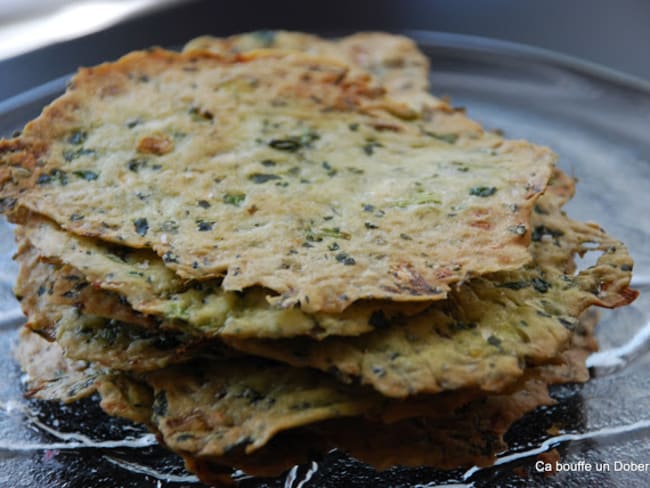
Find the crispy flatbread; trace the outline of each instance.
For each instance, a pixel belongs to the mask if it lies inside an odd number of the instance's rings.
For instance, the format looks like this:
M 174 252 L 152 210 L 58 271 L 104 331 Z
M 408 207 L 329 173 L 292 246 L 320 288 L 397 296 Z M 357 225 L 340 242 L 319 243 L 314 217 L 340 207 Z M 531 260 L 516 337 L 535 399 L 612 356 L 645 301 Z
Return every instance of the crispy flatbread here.
M 484 397 L 453 404 L 444 400 L 437 404 L 431 396 L 429 416 L 420 409 L 418 418 L 404 418 L 385 424 L 369 418 L 339 419 L 313 423 L 308 421 L 327 417 L 337 410 L 344 415 L 357 411 L 367 415 L 367 408 L 376 406 L 371 392 L 364 398 L 359 388 L 349 389 L 341 385 L 332 386 L 331 380 L 313 381 L 319 374 L 278 365 L 262 367 L 247 361 L 243 367 L 233 362 L 225 370 L 216 362 L 203 362 L 199 368 L 183 367 L 167 368 L 139 379 L 120 374 L 88 375 L 93 380 L 91 394 L 97 386 L 102 396 L 102 406 L 108 413 L 146 424 L 172 449 L 185 457 L 188 464 L 205 480 L 219 471 L 226 478 L 232 466 L 257 475 L 274 475 L 311 455 L 332 446 L 337 446 L 380 468 L 396 465 L 429 465 L 444 468 L 491 463 L 496 452 L 503 449 L 502 435 L 513 421 L 537 406 L 553 403 L 545 389 L 546 381 L 584 381 L 584 375 L 557 375 L 553 370 L 559 368 L 569 371 L 584 369 L 584 363 L 570 363 L 577 355 L 567 355 L 568 363 L 532 369 L 535 373 L 511 393 Z M 42 384 L 55 368 L 74 374 L 78 372 L 62 355 L 62 351 L 32 332 L 21 333 L 19 348 L 28 346 L 30 355 L 44 358 L 32 379 Z M 591 349 L 593 325 L 583 319 L 582 334 L 574 335 L 572 350 Z M 262 447 L 271 432 L 288 428 Z M 19 354 L 23 367 L 30 366 L 25 354 Z M 58 389 L 61 398 L 68 398 L 64 390 Z M 255 457 L 245 453 L 255 450 Z M 47 350 L 56 352 L 42 355 Z
M 49 342 L 24 326 L 19 333 L 19 339 L 14 350 L 14 357 L 26 374 L 26 395 L 44 400 L 58 401 L 66 403 L 70 403 L 90 395 L 96 391 L 95 382 L 99 373 L 85 361 L 77 361 L 66 358 L 61 347 L 57 343 Z
M 97 246 L 89 241 L 67 235 L 44 220 L 45 225 L 36 232 L 31 228 L 30 235 L 40 242 L 46 238 L 44 252 L 58 255 L 63 262 L 73 262 L 86 271 L 93 283 L 108 289 L 116 289 L 129 298 L 136 310 L 157 315 L 162 313 L 173 318 L 178 314 L 192 323 L 205 327 L 205 316 L 218 323 L 219 314 L 214 305 L 222 291 L 217 286 L 200 290 L 194 289 L 178 294 L 179 280 L 155 256 L 144 251 L 128 251 L 124 249 Z M 281 31 L 265 31 L 238 35 L 223 39 L 206 36 L 192 40 L 185 47 L 186 51 L 207 49 L 221 54 L 231 54 L 263 48 L 291 49 L 339 57 L 374 74 L 392 95 L 414 93 L 428 94 L 428 61 L 412 40 L 405 37 L 382 33 L 364 33 L 352 35 L 336 41 L 328 41 L 310 34 Z M 353 335 L 370 330 L 368 320 L 374 310 L 356 307 L 355 312 L 366 312 L 363 316 L 356 315 L 345 322 L 345 316 L 339 316 L 335 326 L 326 315 L 313 314 L 308 320 L 299 310 L 272 311 L 262 303 L 265 317 L 260 313 L 260 321 L 267 325 L 266 333 L 252 329 L 248 325 L 257 323 L 255 319 L 230 315 L 222 330 L 222 334 L 235 334 L 239 337 L 273 337 L 268 329 L 281 330 L 282 336 L 308 334 L 320 338 L 330 334 L 341 335 Z M 94 298 L 84 296 L 69 283 L 68 289 L 53 294 L 61 299 L 58 303 L 77 304 L 92 303 L 90 313 L 104 317 L 113 317 L 121 321 L 139 323 L 144 317 L 134 312 L 130 318 L 121 313 L 116 317 L 110 311 L 115 305 L 96 294 Z M 247 314 L 257 315 L 251 299 L 244 305 L 233 305 Z M 71 277 L 76 272 L 71 268 L 57 273 Z M 224 293 L 226 303 L 236 302 L 237 298 Z M 165 301 L 160 298 L 162 292 L 170 296 Z M 399 313 L 404 314 L 408 311 L 402 306 Z M 128 264 L 137 265 L 139 269 L 129 268 Z M 98 266 L 105 272 L 92 270 Z M 390 307 L 383 306 L 384 315 Z M 260 299 L 264 292 L 258 289 Z
M 413 315 L 427 307 L 424 303 L 357 302 L 339 314 L 318 312 L 310 315 L 298 308 L 274 308 L 266 299 L 267 291 L 255 287 L 240 293 L 224 291 L 217 280 L 184 284 L 169 270 L 155 254 L 141 250 L 135 251 L 110 245 L 67 233 L 45 219 L 33 219 L 29 224 L 20 227 L 20 238 L 36 248 L 38 254 L 49 261 L 64 265 L 57 267 L 41 265 L 38 270 L 33 269 L 37 262 L 23 250 L 19 251 L 16 258 L 21 264 L 22 271 L 18 279 L 21 297 L 33 296 L 35 286 L 40 287 L 39 281 L 46 278 L 57 285 L 46 299 L 51 303 L 77 306 L 91 314 L 152 327 L 158 324 L 161 329 L 181 329 L 193 335 L 208 338 L 219 336 L 278 338 L 305 335 L 321 338 L 331 335 L 357 335 L 372 330 L 379 312 L 382 318 Z M 23 299 L 25 312 L 29 316 L 44 307 L 34 299 L 28 300 Z M 49 275 L 45 278 L 33 279 L 46 271 Z M 80 280 L 71 280 L 71 276 L 84 277 Z M 95 289 L 99 288 L 109 293 L 102 293 Z M 130 309 L 132 318 L 127 317 Z
M 435 108 L 435 116 L 413 113 L 396 115 L 396 104 L 362 74 L 352 76 L 341 62 L 294 52 L 257 52 L 228 59 L 205 52 L 176 53 L 154 50 L 129 54 L 117 62 L 79 71 L 67 92 L 25 128 L 20 138 L 0 142 L 0 177 L 2 206 L 12 220 L 25 223 L 34 212 L 51 218 L 68 231 L 136 248 L 152 248 L 180 277 L 204 279 L 223 275 L 223 288 L 236 291 L 258 284 L 274 292 L 273 303 L 288 307 L 299 303 L 303 310 L 339 312 L 358 299 L 386 299 L 405 301 L 444 299 L 451 283 L 492 271 L 519 268 L 530 260 L 528 252 L 530 210 L 547 183 L 556 157 L 548 150 L 522 141 L 508 141 L 483 131 L 467 118 L 460 126 L 457 113 L 447 106 Z
M 263 445 L 278 432 L 329 418 L 363 415 L 383 401 L 372 392 L 340 384 L 313 371 L 262 362 L 249 361 L 230 361 L 226 363 L 202 362 L 153 372 L 146 375 L 146 382 L 154 389 L 153 419 L 157 427 L 174 450 L 193 452 L 199 455 L 219 456 L 230 451 L 242 449 L 249 454 Z
M 630 279 L 631 259 L 622 246 L 596 227 L 572 221 L 562 214 L 559 206 L 573 193 L 570 179 L 558 173 L 548 193 L 538 204 L 534 222 L 536 235 L 532 247 L 536 260 L 534 265 L 516 272 L 501 273 L 489 279 L 476 278 L 454 290 L 447 301 L 434 304 L 429 310 L 404 320 L 377 321 L 378 330 L 350 340 L 332 338 L 317 342 L 308 340 L 262 341 L 223 338 L 229 345 L 241 351 L 282 361 L 292 365 L 314 367 L 334 374 L 346 381 L 356 378 L 371 385 L 385 395 L 395 397 L 462 389 L 482 389 L 488 391 L 500 391 L 524 374 L 525 362 L 540 364 L 554 361 L 566 345 L 580 313 L 590 305 L 617 306 L 628 302 L 636 295 L 627 288 Z M 73 322 L 87 320 L 72 316 L 62 333 L 69 357 L 97 361 L 116 369 L 142 371 L 160 366 L 148 356 L 170 363 L 186 361 L 192 354 L 192 343 L 188 341 L 169 351 L 129 348 L 131 354 L 124 358 L 126 345 L 115 350 L 100 335 L 79 333 L 85 328 Z M 590 249 L 606 250 L 597 265 L 574 276 L 570 274 L 573 253 L 580 252 L 584 243 L 590 243 Z M 123 330 L 120 334 L 126 343 L 143 332 Z M 155 344 L 157 333 L 149 332 L 144 336 Z M 94 319 L 98 331 L 103 327 L 101 320 Z M 116 324 L 112 323 L 110 336 L 116 335 Z M 109 313 L 103 323 L 109 323 Z
M 110 294 L 93 292 L 80 274 L 70 267 L 53 265 L 39 261 L 38 256 L 29 245 L 22 245 L 16 257 L 20 264 L 20 275 L 16 289 L 28 319 L 26 327 L 51 341 L 57 340 L 56 347 L 62 347 L 68 358 L 92 362 L 116 369 L 135 371 L 148 371 L 201 356 L 212 357 L 236 356 L 240 354 L 219 342 L 214 341 L 207 343 L 201 338 L 175 330 L 162 331 L 150 324 L 154 321 L 135 312 L 116 297 Z M 101 317 L 84 311 L 86 302 L 105 314 Z
M 557 364 L 529 368 L 529 377 L 512 391 L 505 394 L 489 395 L 442 409 L 447 414 L 430 417 L 406 418 L 396 423 L 358 422 L 353 419 L 339 419 L 326 422 L 316 428 L 335 445 L 343 448 L 354 456 L 380 469 L 385 469 L 395 465 L 416 466 L 426 465 L 446 469 L 475 465 L 484 466 L 494 463 L 495 455 L 507 447 L 502 439 L 511 424 L 527 413 L 542 405 L 551 405 L 556 402 L 549 396 L 547 385 L 586 382 L 590 377 L 585 362 L 586 357 L 598 348 L 593 334 L 598 315 L 591 309 L 580 317 L 579 325 L 571 336 L 571 347 L 561 354 Z
M 154 401 L 153 391 L 148 385 L 125 375 L 108 373 L 97 377 L 94 384 L 101 397 L 100 407 L 110 415 L 128 419 L 130 421 L 143 424 L 155 431 L 155 424 L 152 420 L 153 415 L 152 408 Z
M 168 320 L 159 324 L 162 329 L 180 328 L 188 333 L 208 338 L 218 336 L 245 338 L 279 338 L 306 335 L 321 339 L 330 335 L 357 335 L 370 331 L 378 324 L 387 325 L 392 319 L 411 316 L 425 308 L 427 304 L 411 304 L 384 302 L 357 302 L 340 314 L 315 313 L 310 315 L 298 309 L 276 309 L 265 300 L 266 291 L 255 288 L 239 294 L 222 290 L 218 281 L 184 284 L 153 253 L 114 246 L 66 233 L 48 220 L 35 218 L 26 225 L 17 228 L 19 242 L 28 241 L 22 245 L 15 259 L 22 263 L 17 285 L 18 295 L 23 298 L 25 312 L 32 322 L 48 326 L 48 321 L 39 320 L 40 310 L 54 303 L 77 306 L 91 314 L 146 326 L 159 322 L 143 317 L 142 313 L 161 317 Z M 591 233 L 580 230 L 585 224 L 573 223 L 579 230 L 550 245 L 537 245 L 538 263 L 541 267 L 557 268 L 569 273 L 572 261 L 569 257 L 579 245 L 572 237 L 588 238 Z M 545 212 L 543 202 L 552 197 L 555 207 L 560 207 L 573 193 L 573 184 L 566 176 L 558 171 L 553 180 L 552 192 L 535 207 L 536 213 Z M 27 253 L 30 244 L 36 247 L 37 253 L 48 260 L 66 266 L 34 268 L 37 257 Z M 544 232 L 558 233 L 534 222 L 536 240 L 548 240 Z M 35 290 L 48 290 L 47 303 L 39 303 Z M 99 294 L 95 288 L 117 293 Z M 134 309 L 126 305 L 127 300 Z
M 638 294 L 629 288 L 633 261 L 624 246 L 595 225 L 576 222 L 566 217 L 559 207 L 573 193 L 569 179 L 558 173 L 556 183 L 539 203 L 533 220 L 534 230 L 532 249 L 534 263 L 518 271 L 498 273 L 484 278 L 476 278 L 452 291 L 445 302 L 434 303 L 430 309 L 404 321 L 355 338 L 342 339 L 331 337 L 319 342 L 303 339 L 275 341 L 224 339 L 231 346 L 247 353 L 283 361 L 294 366 L 313 367 L 333 373 L 343 380 L 357 380 L 371 385 L 385 395 L 398 397 L 422 393 L 432 393 L 462 387 L 498 391 L 523 374 L 526 362 L 538 364 L 554 360 L 565 347 L 580 314 L 591 305 L 610 307 L 622 306 L 634 300 Z M 602 252 L 596 265 L 574 275 L 573 254 L 597 249 Z
M 572 383 L 581 383 L 589 380 L 590 374 L 586 362 L 587 357 L 598 350 L 598 342 L 595 336 L 595 329 L 599 319 L 599 312 L 595 309 L 589 308 L 579 317 L 579 322 L 571 337 L 571 346 L 560 353 L 555 363 L 534 368 L 540 373 L 539 378 L 549 385 Z
M 108 292 L 97 293 L 82 274 L 73 267 L 45 262 L 41 258 L 40 253 L 25 239 L 23 229 L 19 226 L 16 230 L 19 241 L 18 251 L 14 257 L 19 264 L 19 273 L 14 290 L 28 320 L 26 326 L 50 340 L 55 340 L 57 326 L 66 308 L 59 305 L 83 310 L 86 304 L 92 304 L 92 308 L 102 311 L 103 315 L 117 321 L 128 322 L 134 326 L 149 329 L 156 327 L 157 321 L 134 310 L 118 295 Z
M 560 208 L 573 194 L 573 181 L 556 171 L 546 195 L 538 199 L 548 181 L 554 157 L 543 149 L 491 135 L 427 92 L 427 61 L 412 42 L 399 36 L 365 33 L 330 42 L 307 34 L 278 32 L 192 40 L 181 55 L 154 49 L 78 74 L 72 89 L 26 128 L 21 138 L 0 142 L 0 207 L 25 227 L 18 228 L 20 275 L 16 290 L 29 319 L 14 355 L 28 374 L 29 396 L 69 402 L 99 391 L 105 412 L 145 424 L 205 482 L 230 484 L 233 467 L 254 475 L 271 476 L 336 446 L 381 469 L 399 465 L 449 468 L 492 463 L 512 422 L 537 406 L 553 404 L 546 385 L 588 380 L 584 358 L 596 348 L 592 318 L 578 315 L 590 305 L 618 307 L 637 297 L 628 287 L 632 263 L 624 246 L 596 226 L 568 220 Z M 594 267 L 577 273 L 572 256 L 596 249 L 603 253 Z
M 18 252 L 15 257 L 19 263 L 19 271 L 14 291 L 15 295 L 20 302 L 23 312 L 27 318 L 26 326 L 50 340 L 54 340 L 55 334 L 55 325 L 61 317 L 62 309 L 52 298 L 55 287 L 59 287 L 63 281 L 62 277 L 54 273 L 56 266 L 52 265 L 40 265 L 40 256 L 26 240 L 19 240 Z M 16 230 L 17 236 L 22 234 L 20 225 Z
M 153 388 L 154 396 L 152 422 L 161 433 L 166 444 L 175 451 L 201 456 L 216 458 L 232 452 L 251 453 L 263 446 L 272 436 L 281 431 L 316 423 L 323 419 L 365 415 L 378 406 L 371 393 L 365 396 L 359 388 L 346 390 L 344 385 L 329 382 L 326 378 L 304 369 L 247 361 L 243 363 L 231 362 L 230 366 L 217 363 L 196 363 L 187 366 L 167 368 L 144 376 L 144 382 Z M 442 425 L 447 414 L 437 411 L 433 418 Z M 109 376 L 101 381 L 109 383 L 114 380 Z M 405 419 L 387 425 L 399 426 Z M 536 384 L 544 386 L 543 382 L 535 380 Z M 529 389 L 531 384 L 525 384 L 524 390 Z M 485 400 L 474 400 L 484 405 Z M 380 425 L 371 420 L 371 425 Z M 454 410 L 465 410 L 458 406 Z
M 64 350 L 66 356 L 75 359 L 81 359 L 119 370 L 127 370 L 135 372 L 155 370 L 173 364 L 185 362 L 198 357 L 212 357 L 223 358 L 243 355 L 217 341 L 204 343 L 180 332 L 163 332 L 150 330 L 113 320 L 79 313 L 78 309 L 66 307 L 56 327 L 56 341 Z
M 448 409 L 432 410 L 433 416 L 410 418 L 387 424 L 366 418 L 336 418 L 295 428 L 288 432 L 290 439 L 305 432 L 317 434 L 317 438 L 307 437 L 300 442 L 293 441 L 294 449 L 287 449 L 283 432 L 267 446 L 260 446 L 252 457 L 245 447 L 248 440 L 224 450 L 214 448 L 225 443 L 215 435 L 230 418 L 212 399 L 215 392 L 204 383 L 199 388 L 192 379 L 186 383 L 187 369 L 177 370 L 173 373 L 182 375 L 164 384 L 166 389 L 177 390 L 179 384 L 191 384 L 191 391 L 185 391 L 182 395 L 193 395 L 192 408 L 178 395 L 174 404 L 164 403 L 165 409 L 156 414 L 156 403 L 152 408 L 153 429 L 161 433 L 162 440 L 169 448 L 183 455 L 192 467 L 200 466 L 199 475 L 210 466 L 221 472 L 228 465 L 253 474 L 276 475 L 296 463 L 305 461 L 304 457 L 317 445 L 322 453 L 325 447 L 338 447 L 349 452 L 356 457 L 382 470 L 395 465 L 419 466 L 425 465 L 443 468 L 455 468 L 474 464 L 487 465 L 494 461 L 495 455 L 506 447 L 501 438 L 512 422 L 536 407 L 555 403 L 548 395 L 545 383 L 539 379 L 529 379 L 513 393 L 489 396 Z M 133 400 L 129 394 L 119 396 L 123 399 L 118 409 L 108 413 L 124 415 Z M 265 411 L 276 408 L 267 406 L 264 398 L 259 398 L 253 407 L 262 411 L 259 415 L 273 421 Z M 224 427 L 240 436 L 244 433 L 238 426 Z M 104 378 L 109 389 L 115 377 Z M 217 397 L 231 395 L 230 391 L 226 388 Z M 237 412 L 247 412 L 246 407 L 240 407 Z M 126 378 L 121 377 L 122 389 Z M 138 396 L 138 403 L 142 404 L 142 397 Z M 294 413 L 290 417 L 300 417 Z
M 184 51 L 206 50 L 223 55 L 234 55 L 260 49 L 269 49 L 294 50 L 339 59 L 353 69 L 358 68 L 374 75 L 391 97 L 419 111 L 425 108 L 439 105 L 441 101 L 429 94 L 429 60 L 418 48 L 415 42 L 407 37 L 379 32 L 364 32 L 332 40 L 305 33 L 281 31 L 262 31 L 240 34 L 224 38 L 218 38 L 211 36 L 203 36 L 192 40 L 185 45 Z

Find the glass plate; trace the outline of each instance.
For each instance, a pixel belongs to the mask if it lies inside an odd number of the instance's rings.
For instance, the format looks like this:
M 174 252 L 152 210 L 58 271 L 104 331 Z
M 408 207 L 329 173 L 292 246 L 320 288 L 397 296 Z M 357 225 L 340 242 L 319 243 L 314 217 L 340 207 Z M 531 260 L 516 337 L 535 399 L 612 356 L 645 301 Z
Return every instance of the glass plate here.
M 335 450 L 309 465 L 295 467 L 284 476 L 271 480 L 237 477 L 241 487 L 431 487 L 440 485 L 501 486 L 643 486 L 647 481 L 650 456 L 650 248 L 650 136 L 650 84 L 593 65 L 548 52 L 504 42 L 448 34 L 410 32 L 432 61 L 431 82 L 435 94 L 450 96 L 455 106 L 467 106 L 469 116 L 488 128 L 503 130 L 508 138 L 522 138 L 552 147 L 560 156 L 560 167 L 578 178 L 577 195 L 566 208 L 572 218 L 594 221 L 627 243 L 636 261 L 634 285 L 642 294 L 633 305 L 617 311 L 603 311 L 598 333 L 602 351 L 589 358 L 593 379 L 588 384 L 563 386 L 552 390 L 558 405 L 540 409 L 516 423 L 506 437 L 510 447 L 491 468 L 448 471 L 396 468 L 379 473 Z M 17 267 L 10 261 L 13 245 L 10 226 L 0 218 L 0 487 L 186 487 L 199 485 L 174 456 L 161 449 L 143 429 L 102 414 L 93 399 L 67 407 L 22 399 L 20 374 L 9 353 L 22 317 L 11 291 Z M 43 106 L 63 91 L 67 78 L 57 80 L 0 104 L 0 135 L 8 136 L 38 114 Z M 539 454 L 556 447 L 567 470 L 549 476 L 538 468 Z

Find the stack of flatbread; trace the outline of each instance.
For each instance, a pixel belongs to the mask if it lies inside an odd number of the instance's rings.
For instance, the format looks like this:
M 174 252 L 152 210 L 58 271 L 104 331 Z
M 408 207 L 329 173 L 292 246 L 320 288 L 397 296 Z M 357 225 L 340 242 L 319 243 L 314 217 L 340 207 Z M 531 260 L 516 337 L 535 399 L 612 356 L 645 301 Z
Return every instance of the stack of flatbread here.
M 0 207 L 15 226 L 20 267 L 16 291 L 28 319 L 16 355 L 29 376 L 28 393 L 38 398 L 71 401 L 98 391 L 105 411 L 145 424 L 207 483 L 227 482 L 234 467 L 256 475 L 272 475 L 335 446 L 382 469 L 397 464 L 447 468 L 490 463 L 504 447 L 502 436 L 512 422 L 537 406 L 551 404 L 547 385 L 587 380 L 584 358 L 594 349 L 593 320 L 580 320 L 589 306 L 615 307 L 630 303 L 637 294 L 628 287 L 633 263 L 625 247 L 594 224 L 573 221 L 561 209 L 574 193 L 573 180 L 554 167 L 556 157 L 549 149 L 488 132 L 445 101 L 428 94 L 428 60 L 408 38 L 365 32 L 333 41 L 299 33 L 263 32 L 218 39 L 207 37 L 192 41 L 181 54 L 157 48 L 129 54 L 116 62 L 79 70 L 65 92 L 15 138 L 0 142 Z M 573 258 L 590 250 L 600 254 L 594 266 L 578 271 Z

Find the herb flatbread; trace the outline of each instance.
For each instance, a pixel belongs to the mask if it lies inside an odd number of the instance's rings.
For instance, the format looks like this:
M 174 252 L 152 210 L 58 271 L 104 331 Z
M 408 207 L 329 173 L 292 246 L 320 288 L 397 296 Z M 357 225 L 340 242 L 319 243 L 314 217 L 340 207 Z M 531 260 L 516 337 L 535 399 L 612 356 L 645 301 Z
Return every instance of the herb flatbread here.
M 361 74 L 349 77 L 346 65 L 297 52 L 256 52 L 229 60 L 206 52 L 176 53 L 154 50 L 130 54 L 117 62 L 79 71 L 66 93 L 26 127 L 19 138 L 0 142 L 0 195 L 5 211 L 16 221 L 26 221 L 32 211 L 49 217 L 70 232 L 137 248 L 152 248 L 181 278 L 223 277 L 223 289 L 239 291 L 257 284 L 273 292 L 272 301 L 285 308 L 299 303 L 303 311 L 339 312 L 360 298 L 407 301 L 444 299 L 450 284 L 491 271 L 519 268 L 528 262 L 529 212 L 548 182 L 555 157 L 549 150 L 521 141 L 508 141 L 484 132 L 469 120 L 459 126 L 457 113 L 443 105 L 432 114 L 400 113 L 393 100 Z

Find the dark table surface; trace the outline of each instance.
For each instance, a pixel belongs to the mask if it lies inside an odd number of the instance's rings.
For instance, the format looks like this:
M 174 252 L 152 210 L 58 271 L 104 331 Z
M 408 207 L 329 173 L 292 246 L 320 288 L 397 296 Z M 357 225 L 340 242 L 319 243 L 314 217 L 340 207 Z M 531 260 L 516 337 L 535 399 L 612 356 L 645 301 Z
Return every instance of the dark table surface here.
M 0 101 L 73 71 L 79 66 L 92 65 L 115 58 L 131 50 L 153 45 L 178 46 L 195 36 L 207 33 L 221 35 L 250 30 L 279 28 L 326 33 L 340 33 L 366 29 L 396 31 L 417 29 L 461 33 L 513 41 L 549 49 L 595 62 L 650 81 L 650 2 L 646 0 L 555 0 L 535 1 L 505 0 L 377 0 L 371 1 L 329 0 L 322 2 L 295 0 L 256 1 L 252 0 L 224 1 L 194 0 L 128 20 L 105 30 L 70 41 L 56 44 L 0 62 Z

